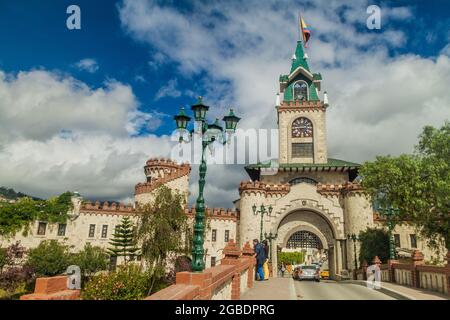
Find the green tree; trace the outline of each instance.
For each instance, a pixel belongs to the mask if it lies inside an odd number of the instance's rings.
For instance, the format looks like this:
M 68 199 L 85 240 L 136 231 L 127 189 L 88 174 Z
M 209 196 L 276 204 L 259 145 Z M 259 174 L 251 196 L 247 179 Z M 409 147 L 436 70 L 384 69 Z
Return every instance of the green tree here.
M 68 245 L 61 244 L 56 240 L 44 240 L 35 248 L 29 250 L 28 257 L 26 264 L 32 268 L 37 276 L 52 276 L 59 275 L 65 272 L 68 266 L 72 264 L 73 257 L 70 254 Z
M 363 186 L 374 196 L 381 193 L 384 195 L 381 205 L 392 205 L 400 210 L 398 220 L 407 220 L 416 226 L 419 233 L 427 240 L 429 245 L 437 249 L 442 245 L 450 250 L 450 123 L 446 122 L 441 128 L 437 129 L 427 125 L 419 137 L 419 142 L 415 149 L 414 154 L 404 154 L 397 157 L 385 156 L 378 156 L 374 162 L 365 162 L 360 171 Z
M 124 257 L 125 263 L 131 260 L 136 256 L 138 249 L 136 246 L 134 225 L 128 216 L 123 217 L 120 224 L 116 226 L 114 234 L 112 239 L 109 244 L 112 246 L 108 250 L 111 256 L 116 257 Z
M 63 223 L 67 220 L 68 212 L 72 207 L 71 196 L 72 198 L 72 193 L 66 192 L 58 196 L 50 198 L 47 200 L 37 200 L 27 197 L 21 197 L 14 203 L 0 201 L 0 236 L 9 237 L 13 236 L 22 229 L 25 236 L 28 233 L 31 223 L 36 220 L 43 220 L 52 223 Z
M 149 269 L 151 280 L 148 294 L 150 295 L 156 284 L 160 283 L 166 275 L 168 265 L 174 265 L 176 257 L 184 254 L 188 254 L 189 246 L 189 230 L 186 216 L 183 209 L 185 204 L 184 197 L 178 193 L 174 193 L 164 185 L 156 190 L 154 201 L 140 208 L 141 213 L 138 231 L 138 240 L 142 247 L 141 251 L 142 257 Z
M 382 262 L 386 262 L 389 258 L 389 236 L 386 230 L 374 228 L 369 228 L 364 231 L 360 232 L 359 237 L 360 242 L 360 246 L 359 259 L 361 265 L 365 261 L 370 264 L 375 256 L 378 256 Z
M 73 263 L 79 266 L 81 270 L 83 278 L 83 283 L 90 278 L 96 273 L 103 270 L 107 270 L 109 262 L 108 255 L 105 250 L 101 248 L 96 246 L 92 246 L 91 244 L 87 243 L 82 250 L 75 254 L 73 258 Z
M 301 252 L 282 252 L 278 253 L 278 264 L 286 264 L 284 265 L 291 264 L 300 264 L 304 262 L 304 254 Z

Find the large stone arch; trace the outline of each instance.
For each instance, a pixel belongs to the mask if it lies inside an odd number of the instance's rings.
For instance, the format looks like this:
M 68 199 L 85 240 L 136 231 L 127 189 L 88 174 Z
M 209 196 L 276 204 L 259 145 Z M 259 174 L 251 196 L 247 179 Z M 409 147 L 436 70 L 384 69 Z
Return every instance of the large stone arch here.
M 286 244 L 287 240 L 295 232 L 303 230 L 311 232 L 317 236 L 321 241 L 323 246 L 328 252 L 328 263 L 331 277 L 334 277 L 342 269 L 342 260 L 337 258 L 342 255 L 339 241 L 337 240 L 341 235 L 338 229 L 331 219 L 324 213 L 312 206 L 307 206 L 306 200 L 299 209 L 295 205 L 284 214 L 280 214 L 277 218 L 272 220 L 271 227 L 272 234 L 277 234 L 277 238 L 272 245 L 272 260 L 273 274 L 277 275 L 277 247 L 283 248 Z

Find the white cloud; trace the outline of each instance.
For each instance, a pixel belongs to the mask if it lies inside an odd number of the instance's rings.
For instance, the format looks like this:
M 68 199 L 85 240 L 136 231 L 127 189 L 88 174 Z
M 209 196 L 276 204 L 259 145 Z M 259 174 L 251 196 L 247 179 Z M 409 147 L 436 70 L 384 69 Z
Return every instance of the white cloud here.
M 181 96 L 181 91 L 177 89 L 178 84 L 177 79 L 172 79 L 168 81 L 166 85 L 162 86 L 155 95 L 155 100 L 158 100 L 165 97 L 170 97 L 175 98 Z
M 169 156 L 171 143 L 167 136 L 135 136 L 144 128 L 152 130 L 158 127 L 167 115 L 154 112 L 142 112 L 130 86 L 110 80 L 102 88 L 92 88 L 69 76 L 41 70 L 21 72 L 15 75 L 0 73 L 0 183 L 37 196 L 46 196 L 67 190 L 76 190 L 89 197 L 101 197 L 107 199 L 128 199 L 132 196 L 134 183 L 145 180 L 142 167 L 150 156 Z M 331 105 L 327 119 L 329 156 L 352 161 L 370 160 L 377 154 L 410 152 L 423 125 L 428 124 L 439 126 L 449 115 L 450 95 L 446 86 L 450 81 L 450 64 L 447 45 L 435 59 L 411 55 L 388 56 L 389 49 L 401 48 L 408 40 L 406 34 L 383 22 L 381 33 L 357 27 L 359 22 L 365 26 L 367 0 L 343 2 L 318 0 L 305 7 L 304 15 L 307 23 L 313 28 L 308 53 L 313 72 L 321 72 L 324 79 L 323 89 L 328 91 Z M 194 74 L 205 74 L 197 86 L 181 91 L 175 78 L 160 89 L 156 97 L 189 95 L 195 97 L 194 89 L 202 88 L 207 103 L 211 105 L 211 117 L 222 116 L 231 105 L 242 119 L 240 128 L 276 128 L 275 95 L 278 89 L 277 79 L 280 73 L 287 73 L 297 37 L 296 13 L 291 6 L 279 6 L 273 1 L 221 2 L 219 15 L 216 3 L 193 2 L 193 14 L 188 16 L 173 8 L 142 0 L 124 1 L 119 9 L 122 26 L 133 39 L 149 44 L 153 53 L 149 65 L 156 70 L 163 64 L 173 63 L 181 75 L 188 78 Z M 236 199 L 239 182 L 248 178 L 241 166 L 210 165 L 208 169 L 205 193 L 208 206 L 232 206 L 231 201 Z M 383 18 L 401 20 L 410 18 L 411 9 L 383 8 Z M 198 170 L 194 167 L 191 177 L 191 201 L 196 199 Z M 345 22 L 336 12 L 344 12 Z
M 314 72 L 321 72 L 324 79 L 323 89 L 328 91 L 331 104 L 327 119 L 329 155 L 351 161 L 361 161 L 373 159 L 376 154 L 410 152 L 422 127 L 427 124 L 440 126 L 449 115 L 450 97 L 445 87 L 450 77 L 449 58 L 443 55 L 435 59 L 409 55 L 389 56 L 389 50 L 404 47 L 409 40 L 404 31 L 392 28 L 391 20 L 405 20 L 413 18 L 413 10 L 408 7 L 382 7 L 382 30 L 377 32 L 365 29 L 368 1 L 337 1 L 319 0 L 300 6 L 306 8 L 303 12 L 306 21 L 313 29 L 308 51 L 310 66 Z M 288 72 L 298 34 L 294 2 L 287 6 L 280 6 L 274 1 L 221 2 L 219 11 L 215 2 L 192 3 L 192 11 L 187 15 L 172 7 L 142 0 L 124 0 L 119 10 L 123 27 L 134 39 L 146 43 L 172 61 L 182 76 L 189 77 L 193 74 L 207 74 L 201 82 L 208 103 L 222 108 L 211 108 L 211 117 L 223 114 L 226 106 L 233 105 L 242 119 L 239 127 L 254 128 L 276 127 L 275 96 L 278 89 L 277 81 L 279 74 Z M 234 181 L 234 187 L 213 176 L 209 176 L 206 190 L 211 193 L 207 197 L 209 205 L 228 203 L 235 198 L 239 181 Z M 228 166 L 214 171 L 214 176 L 226 171 L 234 178 L 241 168 Z
M 20 72 L 16 75 L 8 74 L 0 71 L 0 157 L 0 178 L 1 184 L 29 194 L 44 197 L 61 193 L 66 190 L 77 191 L 89 198 L 124 199 L 132 196 L 136 182 L 145 180 L 142 168 L 149 157 L 169 155 L 171 144 L 169 137 L 149 135 L 136 137 L 132 136 L 144 127 L 151 129 L 157 127 L 164 115 L 159 113 L 145 113 L 138 110 L 138 104 L 130 87 L 118 82 L 107 82 L 104 87 L 93 89 L 72 77 L 41 70 L 37 71 Z
M 86 71 L 90 73 L 94 73 L 99 70 L 99 66 L 96 60 L 89 58 L 85 58 L 76 63 L 75 65 L 78 69 L 82 71 Z

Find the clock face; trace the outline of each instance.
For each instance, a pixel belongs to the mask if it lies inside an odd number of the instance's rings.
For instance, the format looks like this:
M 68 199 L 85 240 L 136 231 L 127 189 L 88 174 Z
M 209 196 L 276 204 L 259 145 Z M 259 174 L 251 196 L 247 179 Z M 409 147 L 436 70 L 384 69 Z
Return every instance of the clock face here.
M 312 137 L 313 133 L 313 127 L 311 121 L 305 118 L 298 118 L 293 122 L 292 127 L 292 136 L 295 137 Z

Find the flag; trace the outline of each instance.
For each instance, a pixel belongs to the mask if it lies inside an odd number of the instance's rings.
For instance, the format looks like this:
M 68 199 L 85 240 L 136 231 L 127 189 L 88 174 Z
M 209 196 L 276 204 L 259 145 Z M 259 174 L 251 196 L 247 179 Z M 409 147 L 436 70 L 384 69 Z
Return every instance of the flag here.
M 304 43 L 305 44 L 305 48 L 307 48 L 307 43 L 310 37 L 310 28 L 307 26 L 302 17 L 300 19 L 300 26 Z

